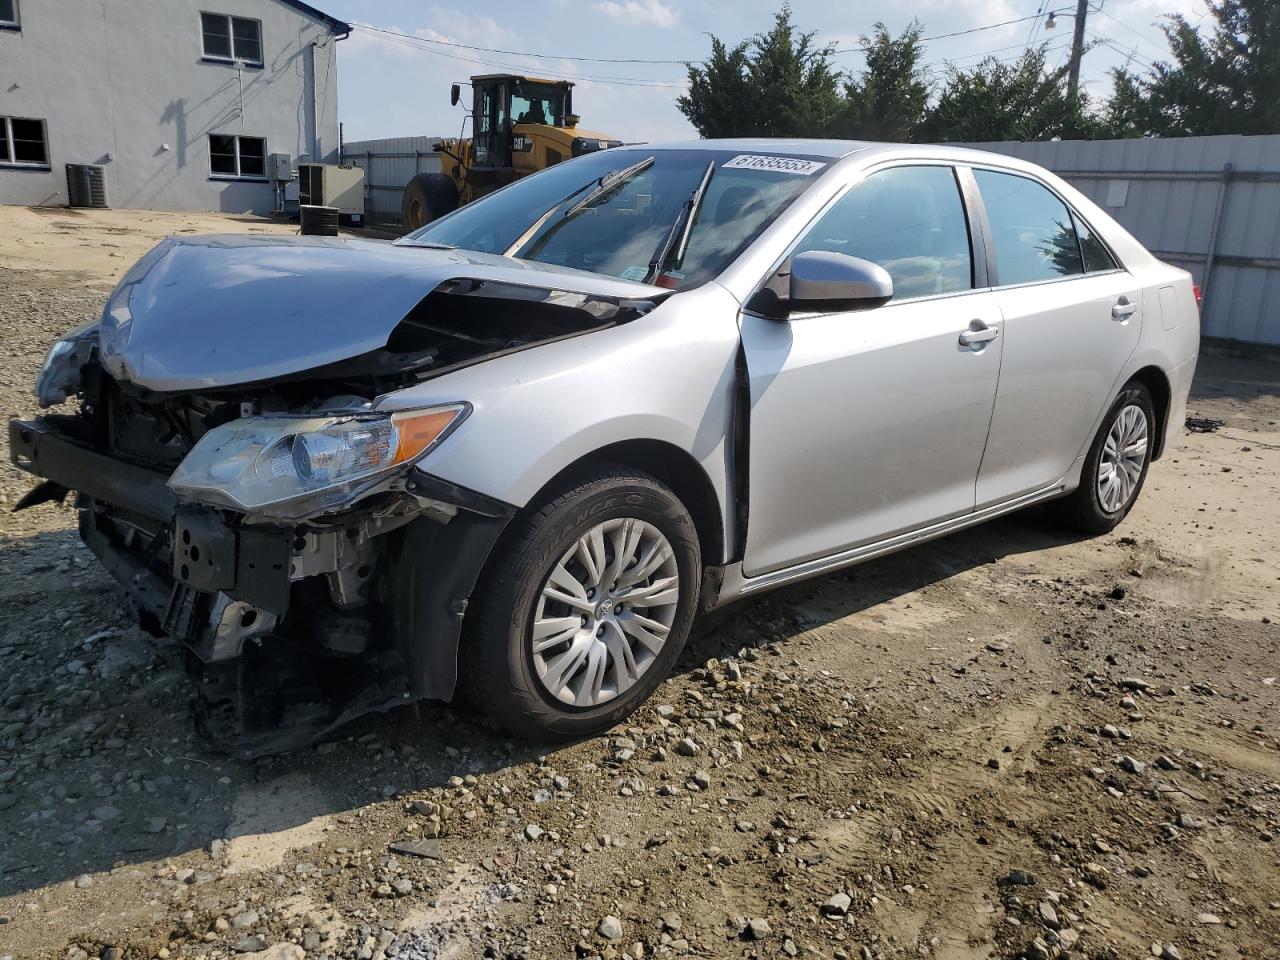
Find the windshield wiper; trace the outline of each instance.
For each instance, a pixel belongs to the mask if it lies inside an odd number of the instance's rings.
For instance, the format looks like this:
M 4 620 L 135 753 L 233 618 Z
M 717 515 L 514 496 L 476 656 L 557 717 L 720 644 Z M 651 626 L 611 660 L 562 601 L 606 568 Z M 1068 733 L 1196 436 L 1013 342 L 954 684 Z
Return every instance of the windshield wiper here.
M 655 157 L 651 156 L 623 169 L 607 173 L 600 178 L 595 188 L 589 192 L 580 200 L 565 211 L 562 219 L 567 220 L 594 201 L 618 188 L 628 180 L 645 170 L 655 162 Z
M 671 228 L 658 248 L 649 264 L 644 282 L 649 282 L 657 278 L 669 262 L 672 267 L 678 268 L 682 263 L 687 250 L 693 224 L 715 170 L 715 161 L 710 161 L 698 186 L 686 201 Z

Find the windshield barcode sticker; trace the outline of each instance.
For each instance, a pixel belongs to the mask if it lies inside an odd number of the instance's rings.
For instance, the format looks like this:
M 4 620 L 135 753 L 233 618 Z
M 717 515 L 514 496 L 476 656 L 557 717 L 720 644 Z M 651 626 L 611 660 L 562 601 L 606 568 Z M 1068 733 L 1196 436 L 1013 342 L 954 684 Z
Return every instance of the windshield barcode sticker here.
M 754 169 L 758 170 L 808 176 L 823 168 L 827 164 L 820 162 L 784 157 L 757 155 L 738 155 L 722 165 L 722 169 Z

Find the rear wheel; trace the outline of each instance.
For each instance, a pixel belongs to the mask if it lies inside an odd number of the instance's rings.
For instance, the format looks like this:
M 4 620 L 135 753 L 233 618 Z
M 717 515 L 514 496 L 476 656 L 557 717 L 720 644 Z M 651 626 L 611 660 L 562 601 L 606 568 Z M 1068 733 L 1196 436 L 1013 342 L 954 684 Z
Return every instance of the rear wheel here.
M 418 173 L 406 186 L 402 203 L 402 218 L 406 231 L 416 230 L 437 218 L 451 212 L 458 206 L 458 194 L 454 182 L 442 172 Z
M 463 685 L 469 699 L 513 733 L 528 737 L 569 738 L 593 734 L 616 724 L 647 699 L 677 660 L 695 613 L 701 569 L 699 548 L 692 520 L 682 503 L 656 479 L 630 468 L 603 468 L 578 478 L 520 520 L 480 582 L 469 603 L 463 658 Z
M 1079 487 L 1069 496 L 1058 502 L 1060 515 L 1070 525 L 1087 533 L 1105 533 L 1115 528 L 1131 509 L 1143 486 L 1154 448 L 1156 422 L 1150 392 L 1139 382 L 1130 382 L 1123 388 L 1102 422 L 1084 463 Z

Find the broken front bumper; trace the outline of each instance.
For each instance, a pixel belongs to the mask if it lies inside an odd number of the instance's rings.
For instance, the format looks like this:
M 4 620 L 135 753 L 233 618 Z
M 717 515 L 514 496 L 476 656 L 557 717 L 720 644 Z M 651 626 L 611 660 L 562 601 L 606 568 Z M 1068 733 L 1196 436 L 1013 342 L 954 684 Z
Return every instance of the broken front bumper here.
M 17 506 L 78 494 L 80 536 L 93 553 L 167 634 L 191 644 L 203 660 L 225 659 L 238 653 L 239 641 L 262 630 L 250 631 L 237 638 L 219 626 L 233 608 L 243 622 L 247 611 L 262 612 L 265 625 L 285 615 L 289 606 L 295 535 L 293 529 L 265 527 L 232 528 L 215 510 L 179 505 L 167 485 L 167 474 L 113 457 L 64 433 L 52 421 L 43 418 L 32 421 L 11 420 L 9 433 L 11 460 L 20 469 L 47 480 Z M 203 629 L 211 616 L 219 618 L 208 631 Z
M 76 492 L 81 538 L 160 630 L 187 645 L 206 663 L 238 658 L 246 641 L 304 621 L 308 638 L 329 653 L 347 656 L 364 653 L 366 640 L 353 633 L 353 621 L 389 627 L 383 638 L 403 668 L 411 696 L 450 699 L 455 685 L 458 636 L 467 600 L 497 537 L 514 512 L 511 506 L 420 473 L 407 485 L 415 492 L 379 509 L 355 509 L 311 523 L 286 526 L 244 522 L 242 515 L 178 502 L 167 485 L 168 474 L 118 458 L 71 435 L 55 417 L 10 421 L 10 458 L 19 469 L 45 479 L 16 509 Z

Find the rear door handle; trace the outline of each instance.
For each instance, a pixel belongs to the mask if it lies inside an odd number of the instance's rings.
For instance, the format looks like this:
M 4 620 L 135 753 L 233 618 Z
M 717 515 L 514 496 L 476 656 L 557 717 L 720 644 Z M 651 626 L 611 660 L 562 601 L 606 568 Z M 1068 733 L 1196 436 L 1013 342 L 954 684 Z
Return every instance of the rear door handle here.
M 1126 320 L 1136 312 L 1138 308 L 1137 304 L 1131 302 L 1126 296 L 1122 296 L 1113 307 L 1111 313 L 1114 320 L 1121 321 Z
M 959 345 L 967 347 L 979 347 L 998 338 L 1000 332 L 998 327 L 989 326 L 979 319 L 971 321 L 968 329 L 959 335 Z

